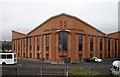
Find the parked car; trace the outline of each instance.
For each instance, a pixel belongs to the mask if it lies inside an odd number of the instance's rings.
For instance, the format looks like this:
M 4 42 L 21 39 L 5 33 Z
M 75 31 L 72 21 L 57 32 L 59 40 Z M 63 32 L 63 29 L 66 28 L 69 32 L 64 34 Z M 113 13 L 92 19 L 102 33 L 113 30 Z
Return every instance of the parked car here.
M 88 58 L 84 59 L 85 62 L 94 63 L 101 63 L 102 61 L 102 59 L 98 59 L 97 57 L 90 57 L 92 58 Z
M 117 75 L 120 76 L 120 61 L 116 60 L 118 61 L 114 61 L 112 64 L 112 68 L 111 66 L 110 70 L 113 75 Z
M 102 63 L 102 59 L 100 59 L 96 57 L 91 57 L 96 61 L 94 62 L 101 63 Z
M 95 63 L 95 60 L 92 58 L 85 58 L 84 61 L 87 62 L 91 63 Z

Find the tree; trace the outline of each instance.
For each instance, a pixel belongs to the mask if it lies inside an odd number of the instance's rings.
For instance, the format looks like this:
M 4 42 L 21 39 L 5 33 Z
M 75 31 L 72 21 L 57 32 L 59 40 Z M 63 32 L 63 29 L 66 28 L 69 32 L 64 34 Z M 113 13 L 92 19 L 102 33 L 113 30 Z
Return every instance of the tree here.
M 12 42 L 10 41 L 3 41 L 2 44 L 2 49 L 3 51 L 7 50 L 11 50 L 12 46 Z

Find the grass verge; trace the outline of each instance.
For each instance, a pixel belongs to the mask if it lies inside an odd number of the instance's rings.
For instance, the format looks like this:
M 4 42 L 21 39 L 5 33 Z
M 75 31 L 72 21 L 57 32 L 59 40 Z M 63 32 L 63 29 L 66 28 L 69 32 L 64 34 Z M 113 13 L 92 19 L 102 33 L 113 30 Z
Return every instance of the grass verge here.
M 99 74 L 100 76 L 100 71 L 96 70 L 92 71 L 87 70 L 89 69 L 77 68 L 69 68 L 69 75 L 73 76 L 74 75 L 76 77 L 88 76 L 97 77 Z

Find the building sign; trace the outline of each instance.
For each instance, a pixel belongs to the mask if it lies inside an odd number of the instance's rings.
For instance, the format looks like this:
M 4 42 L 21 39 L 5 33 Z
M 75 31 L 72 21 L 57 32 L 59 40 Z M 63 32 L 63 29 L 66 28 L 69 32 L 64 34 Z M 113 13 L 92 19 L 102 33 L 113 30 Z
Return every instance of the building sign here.
M 67 21 L 60 21 L 60 25 L 58 30 L 58 28 L 47 29 L 43 31 L 45 32 L 56 31 L 60 30 L 63 31 L 67 30 L 72 31 L 76 31 L 83 32 L 85 31 L 81 29 L 71 28 L 67 28 Z
M 75 31 L 84 32 L 84 30 L 80 29 L 71 28 L 67 28 L 66 30 Z M 45 29 L 44 32 L 48 32 L 53 31 L 60 30 L 62 29 L 57 28 L 54 28 L 50 29 Z

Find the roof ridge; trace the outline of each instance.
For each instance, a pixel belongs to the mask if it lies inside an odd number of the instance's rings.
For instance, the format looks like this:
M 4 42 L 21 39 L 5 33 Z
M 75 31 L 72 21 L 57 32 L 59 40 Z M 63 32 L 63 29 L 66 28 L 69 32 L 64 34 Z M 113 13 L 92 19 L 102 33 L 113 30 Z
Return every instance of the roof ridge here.
M 106 34 L 109 35 L 117 33 L 120 33 L 120 31 L 116 31 L 114 32 Z
M 63 15 L 71 17 L 78 20 L 92 28 L 96 30 L 105 35 L 107 35 L 105 33 L 94 27 L 86 22 L 75 16 L 65 13 L 60 13 L 62 14 L 58 14 L 49 18 L 41 24 L 39 25 L 28 33 L 26 34 L 28 35 L 34 31 L 39 27 L 41 26 L 50 20 L 56 17 Z
M 18 31 L 12 30 L 12 32 L 18 33 L 26 36 L 27 35 Z

